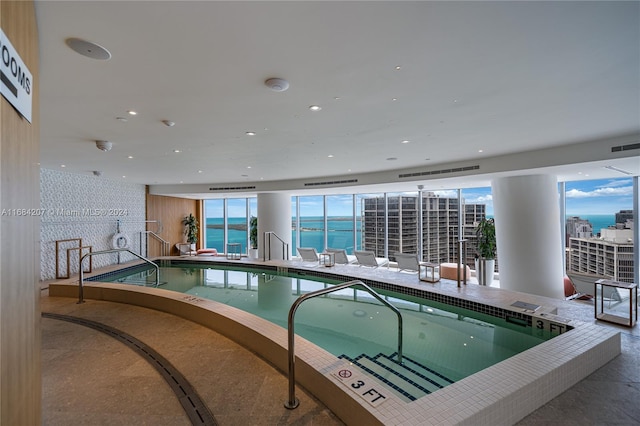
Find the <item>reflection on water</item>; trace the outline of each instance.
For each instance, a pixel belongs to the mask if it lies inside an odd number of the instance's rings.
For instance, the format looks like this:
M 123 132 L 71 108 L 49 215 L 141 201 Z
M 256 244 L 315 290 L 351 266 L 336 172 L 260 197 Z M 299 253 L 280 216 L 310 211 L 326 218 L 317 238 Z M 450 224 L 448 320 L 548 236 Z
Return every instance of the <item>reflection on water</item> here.
M 465 377 L 538 344 L 544 341 L 529 328 L 517 324 L 499 323 L 499 319 L 417 298 L 386 292 L 379 292 L 400 310 L 403 316 L 403 354 L 456 380 Z M 373 356 L 382 353 L 389 355 L 397 351 L 397 316 L 366 292 L 355 288 L 348 288 L 308 300 L 298 308 L 296 315 L 296 333 L 337 356 L 344 355 L 355 357 L 364 353 Z M 217 301 L 253 314 L 286 328 L 289 308 L 300 295 L 329 286 L 336 283 L 316 281 L 304 278 L 226 269 L 170 267 L 161 269 L 162 288 Z M 144 272 L 121 277 L 116 281 L 153 285 L 155 277 L 144 277 Z

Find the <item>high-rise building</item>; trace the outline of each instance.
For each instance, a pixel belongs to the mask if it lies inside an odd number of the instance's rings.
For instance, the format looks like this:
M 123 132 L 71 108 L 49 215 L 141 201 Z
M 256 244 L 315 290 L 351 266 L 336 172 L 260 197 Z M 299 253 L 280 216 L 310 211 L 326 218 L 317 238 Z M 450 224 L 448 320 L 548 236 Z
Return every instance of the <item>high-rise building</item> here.
M 569 246 L 569 238 L 589 238 L 593 236 L 593 227 L 591 223 L 587 220 L 581 218 L 577 216 L 573 216 L 566 219 L 565 229 L 566 237 L 566 245 Z
M 616 224 L 626 224 L 628 220 L 629 221 L 633 221 L 633 210 L 621 210 L 615 214 L 615 220 Z
M 374 251 L 377 256 L 387 256 L 394 261 L 394 252 L 418 253 L 418 234 L 419 200 L 418 196 L 393 195 L 386 197 L 386 209 L 384 196 L 364 199 L 363 218 L 363 249 Z M 459 211 L 457 198 L 440 197 L 431 192 L 424 192 L 422 196 L 422 232 L 423 260 L 438 263 L 456 261 L 458 246 Z M 463 200 L 462 235 L 466 241 L 466 255 L 463 262 L 473 266 L 476 251 L 475 225 L 486 216 L 485 204 L 466 204 Z M 384 240 L 387 232 L 388 250 L 385 254 Z M 385 212 L 387 210 L 388 226 L 385 228 Z
M 633 242 L 631 229 L 620 229 L 606 228 L 601 230 L 601 238 L 570 238 L 570 249 L 569 262 L 567 266 L 568 271 L 630 283 L 634 282 Z

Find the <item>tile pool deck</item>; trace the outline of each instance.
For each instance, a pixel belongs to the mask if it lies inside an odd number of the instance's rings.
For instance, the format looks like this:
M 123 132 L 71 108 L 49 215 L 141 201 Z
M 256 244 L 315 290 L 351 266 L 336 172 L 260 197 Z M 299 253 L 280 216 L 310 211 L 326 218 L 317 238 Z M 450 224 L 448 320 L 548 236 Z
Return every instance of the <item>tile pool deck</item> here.
M 592 306 L 587 303 L 559 301 L 470 284 L 458 290 L 455 282 L 444 280 L 434 285 L 419 282 L 415 274 L 399 273 L 393 270 L 379 269 L 374 270 L 355 266 L 337 266 L 331 268 L 334 273 L 344 274 L 363 279 L 401 283 L 409 287 L 423 288 L 428 287 L 434 291 L 497 306 L 510 306 L 516 299 L 556 309 L 558 316 L 582 320 L 573 321 L 582 332 L 564 334 L 540 345 L 538 351 L 529 351 L 437 392 L 412 403 L 407 403 L 391 398 L 375 410 L 375 416 L 382 424 L 513 424 L 535 409 L 574 384 L 599 366 L 603 362 L 615 356 L 620 347 L 618 330 L 622 331 L 623 351 L 630 343 L 637 346 L 638 333 L 637 328 L 627 329 L 594 324 Z M 311 366 L 326 373 L 335 368 L 335 357 L 325 355 L 303 345 L 297 355 Z M 286 266 L 317 271 L 318 266 L 305 264 L 299 261 L 286 262 L 263 262 L 266 265 Z M 622 416 L 630 421 L 634 418 L 636 407 L 618 404 Z M 593 342 L 601 339 L 608 340 L 609 344 L 602 345 L 595 351 L 587 351 Z M 274 331 L 262 324 L 255 324 L 260 333 L 268 335 Z M 631 394 L 638 391 L 637 371 L 635 377 L 631 377 Z M 523 420 L 524 424 L 537 416 L 544 416 L 544 407 Z M 600 397 L 611 402 L 609 393 Z M 341 413 L 342 418 L 351 423 L 349 417 Z M 581 406 L 580 400 L 572 406 Z M 340 408 L 334 410 L 339 414 Z

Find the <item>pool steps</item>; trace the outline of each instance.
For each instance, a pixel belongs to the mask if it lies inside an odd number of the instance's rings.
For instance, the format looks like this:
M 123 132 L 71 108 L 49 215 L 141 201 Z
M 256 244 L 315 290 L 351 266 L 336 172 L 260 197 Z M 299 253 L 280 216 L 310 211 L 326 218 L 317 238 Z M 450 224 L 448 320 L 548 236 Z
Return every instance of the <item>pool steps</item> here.
M 347 360 L 353 365 L 387 385 L 400 399 L 406 402 L 410 402 L 436 391 L 452 383 L 450 379 L 426 366 L 404 356 L 402 365 L 393 359 L 397 357 L 397 353 L 387 355 L 381 353 L 372 357 L 366 354 L 362 354 L 354 358 L 344 355 L 338 357 Z

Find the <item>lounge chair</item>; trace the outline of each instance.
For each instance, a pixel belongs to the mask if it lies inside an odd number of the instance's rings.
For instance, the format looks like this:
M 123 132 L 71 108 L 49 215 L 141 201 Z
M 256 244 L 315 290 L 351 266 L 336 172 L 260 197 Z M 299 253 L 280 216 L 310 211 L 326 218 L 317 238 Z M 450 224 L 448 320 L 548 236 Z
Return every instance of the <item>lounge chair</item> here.
M 359 251 L 355 250 L 354 253 L 360 266 L 374 267 L 375 268 L 382 266 L 389 266 L 389 259 L 380 257 L 375 257 L 375 253 L 372 251 Z
M 315 248 L 311 247 L 312 248 L 298 247 L 297 249 L 298 253 L 304 262 L 318 262 L 319 258 L 318 259 L 318 254 Z
M 177 243 L 175 246 L 178 251 L 180 256 L 194 256 L 198 255 L 196 250 L 191 250 L 191 244 L 187 243 Z
M 576 287 L 573 281 L 569 276 L 565 275 L 564 280 L 564 289 L 565 299 L 568 300 L 578 299 L 581 300 L 590 300 L 593 298 L 591 295 L 579 292 Z
M 397 264 L 399 271 L 419 272 L 419 266 L 420 262 L 418 260 L 417 254 L 407 254 L 399 252 L 394 253 Z
M 328 253 L 334 253 L 335 264 L 349 264 L 357 262 L 357 258 L 352 255 L 348 255 L 345 249 L 337 249 L 327 248 L 326 251 Z

